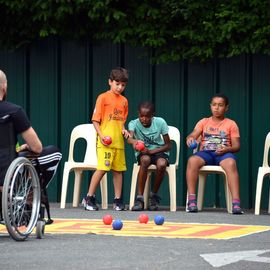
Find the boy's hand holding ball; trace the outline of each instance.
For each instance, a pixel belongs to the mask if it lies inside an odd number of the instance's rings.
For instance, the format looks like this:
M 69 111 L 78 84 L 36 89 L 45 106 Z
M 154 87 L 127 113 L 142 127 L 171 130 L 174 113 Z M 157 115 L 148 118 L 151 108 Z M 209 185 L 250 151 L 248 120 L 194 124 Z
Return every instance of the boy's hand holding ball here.
M 135 150 L 138 151 L 144 151 L 145 150 L 145 146 L 143 141 L 138 140 L 135 145 Z
M 103 141 L 103 144 L 106 145 L 110 145 L 112 142 L 112 140 L 110 136 L 105 136 L 102 141 Z
M 196 140 L 193 140 L 189 146 L 191 150 L 192 148 L 192 150 L 195 149 L 197 147 L 197 143 Z

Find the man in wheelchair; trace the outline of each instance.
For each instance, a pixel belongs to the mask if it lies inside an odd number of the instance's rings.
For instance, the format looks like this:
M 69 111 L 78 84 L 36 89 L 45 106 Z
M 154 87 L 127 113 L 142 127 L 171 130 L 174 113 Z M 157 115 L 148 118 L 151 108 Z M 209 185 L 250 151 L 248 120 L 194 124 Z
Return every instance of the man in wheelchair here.
M 51 146 L 43 147 L 39 138 L 35 131 L 32 127 L 28 118 L 24 110 L 18 105 L 6 101 L 7 93 L 7 78 L 3 71 L 0 70 L 0 221 L 3 220 L 2 215 L 2 200 L 1 198 L 5 176 L 10 164 L 16 157 L 21 156 L 25 157 L 31 161 L 35 168 L 40 181 L 41 195 L 41 203 L 44 204 L 47 211 L 48 218 L 47 223 L 53 223 L 50 218 L 49 205 L 46 188 L 56 172 L 59 163 L 62 157 L 62 155 L 57 147 Z M 26 143 L 16 148 L 17 139 L 19 134 Z

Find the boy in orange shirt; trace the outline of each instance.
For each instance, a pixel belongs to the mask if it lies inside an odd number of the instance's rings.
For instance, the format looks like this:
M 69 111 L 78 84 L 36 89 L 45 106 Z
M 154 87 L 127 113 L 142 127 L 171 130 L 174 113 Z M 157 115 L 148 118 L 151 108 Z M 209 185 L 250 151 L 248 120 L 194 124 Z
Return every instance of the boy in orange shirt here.
M 124 210 L 125 207 L 122 201 L 121 195 L 122 191 L 122 174 L 126 169 L 124 146 L 124 137 L 128 138 L 129 134 L 124 125 L 128 114 L 128 101 L 122 94 L 128 81 L 128 73 L 126 69 L 122 68 L 116 68 L 111 71 L 108 83 L 111 89 L 98 96 L 92 117 L 92 121 L 98 135 L 97 146 L 97 152 L 98 164 L 97 169 L 92 176 L 87 196 L 84 198 L 82 203 L 85 208 L 85 210 L 94 211 L 98 210 L 98 206 L 96 202 L 95 191 L 105 173 L 112 170 L 113 174 L 114 189 L 115 195 L 113 206 L 114 209 L 119 211 Z M 110 136 L 112 140 L 111 144 L 107 145 L 106 136 Z
M 212 116 L 208 118 L 204 118 L 197 123 L 192 133 L 187 136 L 186 142 L 189 147 L 196 139 L 201 136 L 200 151 L 197 152 L 189 158 L 186 171 L 186 175 L 188 190 L 188 201 L 187 212 L 198 212 L 196 197 L 196 186 L 198 177 L 198 173 L 201 167 L 205 165 L 220 165 L 225 171 L 227 175 L 228 183 L 233 199 L 233 206 L 232 208 L 233 214 L 244 214 L 240 206 L 239 185 L 239 177 L 234 153 L 240 151 L 240 135 L 238 126 L 232 119 L 225 118 L 225 114 L 228 109 L 229 103 L 228 98 L 222 94 L 217 94 L 212 97 L 210 105 L 212 114 Z

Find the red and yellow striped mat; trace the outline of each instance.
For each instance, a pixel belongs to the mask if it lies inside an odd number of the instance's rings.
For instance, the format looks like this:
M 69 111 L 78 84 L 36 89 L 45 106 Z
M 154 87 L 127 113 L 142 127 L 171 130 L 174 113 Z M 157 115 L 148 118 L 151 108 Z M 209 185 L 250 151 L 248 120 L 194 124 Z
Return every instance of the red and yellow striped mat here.
M 94 219 L 55 219 L 53 224 L 46 226 L 45 231 L 46 234 L 87 234 L 106 235 L 123 236 L 146 237 L 184 238 L 216 239 L 229 239 L 267 231 L 270 231 L 270 226 L 264 226 L 221 224 L 186 223 L 166 222 L 162 225 L 157 225 L 152 221 L 150 221 L 146 224 L 142 224 L 137 221 L 126 220 L 122 220 L 123 224 L 123 228 L 120 230 L 113 230 L 111 225 L 104 225 L 102 220 Z M 5 226 L 0 226 L 0 233 L 7 233 Z

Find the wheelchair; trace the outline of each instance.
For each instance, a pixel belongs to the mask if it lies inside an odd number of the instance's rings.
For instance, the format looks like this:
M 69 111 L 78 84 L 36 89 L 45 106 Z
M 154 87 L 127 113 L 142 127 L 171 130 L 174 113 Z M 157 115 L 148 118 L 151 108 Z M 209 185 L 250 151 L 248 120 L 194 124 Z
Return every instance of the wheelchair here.
M 38 172 L 38 167 L 34 167 L 33 162 L 37 160 L 35 155 L 30 156 L 28 151 L 24 156 L 18 157 L 15 149 L 16 145 L 16 140 L 12 123 L 0 118 L 0 132 L 4 138 L 0 138 L 0 162 L 1 168 L 9 166 L 6 171 L 2 188 L 2 200 L 0 201 L 0 205 L 2 209 L 2 219 L 1 223 L 5 225 L 10 236 L 17 241 L 22 241 L 28 238 L 28 237 L 36 227 L 36 237 L 39 239 L 43 238 L 46 224 L 50 224 L 54 221 L 50 217 L 48 198 L 46 192 L 46 187 L 42 186 L 40 176 L 40 172 Z M 46 208 L 48 217 L 47 222 L 44 218 Z M 0 172 L 0 177 L 4 175 L 4 174 Z

